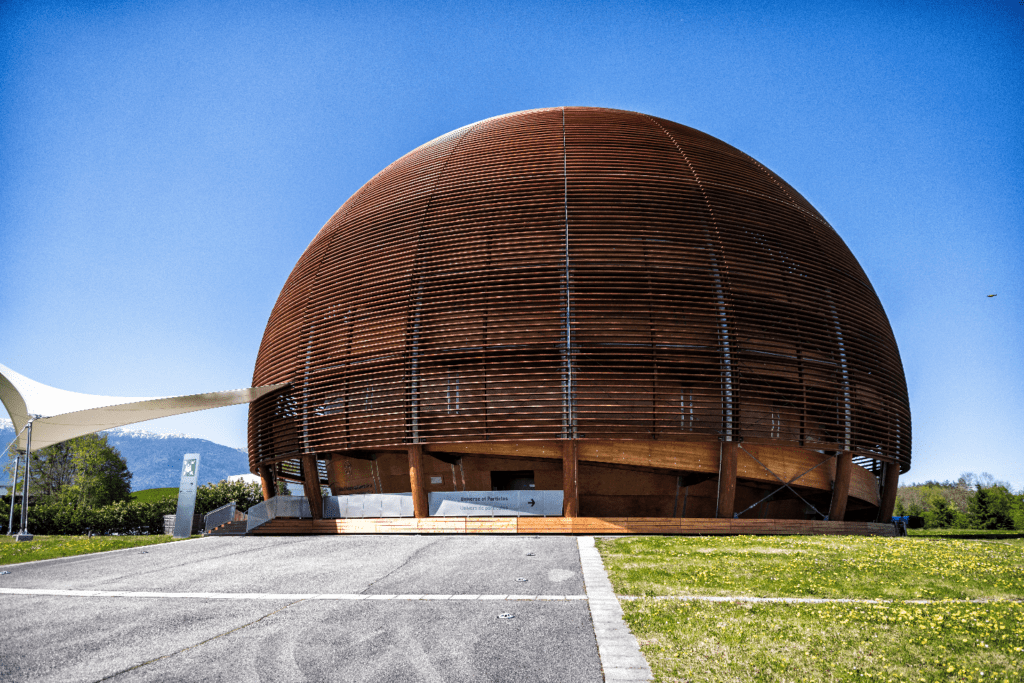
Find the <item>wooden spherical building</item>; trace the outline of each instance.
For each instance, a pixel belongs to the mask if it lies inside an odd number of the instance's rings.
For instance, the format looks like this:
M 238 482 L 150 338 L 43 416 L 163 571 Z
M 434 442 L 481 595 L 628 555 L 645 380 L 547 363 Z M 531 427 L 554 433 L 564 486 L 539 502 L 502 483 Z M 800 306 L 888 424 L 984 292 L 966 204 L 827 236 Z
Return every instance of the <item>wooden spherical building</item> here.
M 269 497 L 272 479 L 304 482 L 314 518 L 322 515 L 321 486 L 334 494 L 411 492 L 421 518 L 430 492 L 533 487 L 563 491 L 566 518 L 874 520 L 891 516 L 898 474 L 911 466 L 911 433 L 908 397 L 898 349 L 885 313 L 863 270 L 836 232 L 800 194 L 757 161 L 716 138 L 673 122 L 635 112 L 567 107 L 520 112 L 477 122 L 431 141 L 389 165 L 348 200 L 316 235 L 289 277 L 269 319 L 256 364 L 253 385 L 288 382 L 289 388 L 257 400 L 249 411 L 249 451 L 252 470 L 263 477 Z

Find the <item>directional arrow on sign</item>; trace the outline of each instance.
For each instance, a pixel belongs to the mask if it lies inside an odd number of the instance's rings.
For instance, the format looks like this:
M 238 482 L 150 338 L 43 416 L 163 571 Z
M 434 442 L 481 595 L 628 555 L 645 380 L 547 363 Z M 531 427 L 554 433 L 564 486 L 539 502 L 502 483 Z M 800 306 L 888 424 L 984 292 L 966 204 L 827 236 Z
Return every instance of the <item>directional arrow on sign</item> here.
M 530 499 L 528 503 L 532 508 L 535 504 L 535 500 L 534 499 Z

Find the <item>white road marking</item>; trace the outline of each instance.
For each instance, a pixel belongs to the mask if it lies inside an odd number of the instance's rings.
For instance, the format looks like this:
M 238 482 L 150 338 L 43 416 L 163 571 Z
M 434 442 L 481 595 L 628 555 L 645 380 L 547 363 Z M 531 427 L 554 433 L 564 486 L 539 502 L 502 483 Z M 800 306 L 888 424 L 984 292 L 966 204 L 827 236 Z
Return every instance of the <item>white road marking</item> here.
M 124 591 L 24 588 L 0 588 L 0 595 L 28 595 L 70 597 L 108 597 L 187 599 L 245 600 L 349 600 L 353 601 L 366 600 L 428 601 L 446 600 L 473 601 L 588 601 L 588 595 L 541 595 L 417 594 L 400 595 L 384 594 L 243 593 Z M 972 603 L 1007 602 L 1024 602 L 1020 600 L 1004 599 L 961 599 L 957 600 L 837 598 L 729 596 L 642 596 L 618 595 L 613 597 L 617 600 L 665 600 L 725 603 L 737 602 L 803 604 L 840 603 L 865 604 L 887 604 L 892 603 L 925 604 L 956 602 Z M 595 594 L 586 575 L 589 598 L 593 602 Z
M 593 537 L 577 537 L 578 545 L 584 580 L 605 681 L 651 681 L 653 676 L 649 666 L 641 653 L 636 639 L 624 622 L 622 609 L 614 593 L 600 556 L 595 546 Z
M 403 601 L 470 600 L 505 601 L 560 601 L 587 600 L 587 595 L 487 595 L 465 594 L 461 595 L 441 594 L 407 595 L 327 594 L 229 593 L 194 592 L 182 593 L 143 591 L 119 591 L 25 588 L 0 588 L 0 595 L 17 595 L 73 597 L 135 598 L 190 599 L 225 600 L 285 600 L 289 601 L 302 600 L 380 600 Z
M 849 598 L 775 597 L 733 596 L 637 596 L 619 595 L 618 600 L 670 600 L 727 603 L 737 602 L 752 603 L 817 604 L 826 603 L 883 604 L 895 603 L 924 604 L 959 602 L 980 604 L 992 602 L 1024 602 L 1020 600 L 996 599 L 944 599 L 940 600 L 922 599 L 883 599 Z

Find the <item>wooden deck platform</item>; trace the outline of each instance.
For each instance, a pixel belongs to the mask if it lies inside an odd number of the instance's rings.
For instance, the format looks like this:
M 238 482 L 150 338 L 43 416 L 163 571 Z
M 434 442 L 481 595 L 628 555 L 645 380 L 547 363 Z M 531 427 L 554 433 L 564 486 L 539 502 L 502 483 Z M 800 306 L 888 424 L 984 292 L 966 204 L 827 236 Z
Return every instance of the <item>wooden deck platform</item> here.
M 474 533 L 497 534 L 565 534 L 588 535 L 623 534 L 712 535 L 861 535 L 894 536 L 894 526 L 884 523 L 799 520 L 694 518 L 619 518 L 463 517 L 328 519 L 322 520 L 278 518 L 256 528 L 250 534 L 258 535 L 339 534 L 465 534 Z

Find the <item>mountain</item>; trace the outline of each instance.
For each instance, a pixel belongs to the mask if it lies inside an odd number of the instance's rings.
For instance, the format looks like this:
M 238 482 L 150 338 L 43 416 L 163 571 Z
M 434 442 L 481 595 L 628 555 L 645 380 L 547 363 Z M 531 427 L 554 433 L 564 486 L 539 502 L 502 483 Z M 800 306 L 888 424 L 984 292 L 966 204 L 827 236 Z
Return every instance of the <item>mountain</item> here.
M 125 458 L 129 469 L 133 473 L 132 486 L 133 491 L 161 487 L 175 487 L 179 486 L 183 455 L 189 453 L 201 453 L 199 480 L 201 484 L 220 481 L 228 476 L 249 472 L 247 452 L 186 434 L 161 434 L 139 429 L 122 427 L 104 432 L 108 437 L 108 443 L 118 449 Z M 15 439 L 12 421 L 0 419 L 0 449 Z M 4 481 L 10 476 L 3 474 Z

